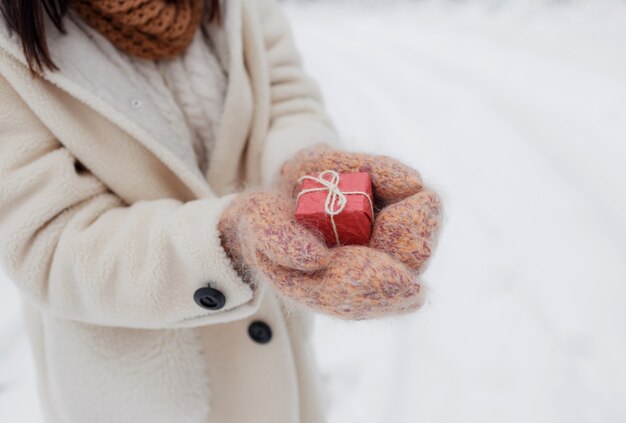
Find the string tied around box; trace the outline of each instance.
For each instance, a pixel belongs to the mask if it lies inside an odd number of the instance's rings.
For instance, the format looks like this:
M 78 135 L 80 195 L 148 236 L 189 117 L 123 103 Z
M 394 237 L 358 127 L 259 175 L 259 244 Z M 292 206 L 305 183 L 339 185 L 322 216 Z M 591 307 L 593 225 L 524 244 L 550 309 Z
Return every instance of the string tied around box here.
M 340 174 L 333 170 L 326 170 L 320 173 L 318 177 L 307 175 L 303 176 L 298 179 L 299 184 L 306 179 L 319 183 L 322 187 L 311 188 L 303 190 L 298 193 L 297 200 L 299 200 L 302 195 L 314 192 L 329 191 L 325 201 L 325 213 L 329 215 L 331 224 L 336 240 L 336 245 L 340 245 L 340 239 L 335 221 L 334 216 L 338 215 L 344 210 L 347 203 L 347 195 L 364 195 L 369 202 L 373 217 L 374 215 L 374 206 L 372 198 L 368 193 L 361 191 L 343 191 L 339 188 Z M 326 175 L 330 175 L 330 179 L 325 178 Z

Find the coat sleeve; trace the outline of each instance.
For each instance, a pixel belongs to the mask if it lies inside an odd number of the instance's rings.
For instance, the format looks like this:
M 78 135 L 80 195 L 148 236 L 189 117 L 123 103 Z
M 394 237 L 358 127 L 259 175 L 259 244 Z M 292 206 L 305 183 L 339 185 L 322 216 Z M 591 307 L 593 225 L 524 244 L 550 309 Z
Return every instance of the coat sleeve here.
M 282 164 L 299 150 L 321 142 L 329 144 L 337 148 L 341 145 L 339 136 L 333 123 L 326 111 L 319 86 L 304 69 L 301 56 L 295 44 L 291 27 L 279 3 L 275 0 L 254 0 L 258 7 L 269 66 L 271 106 L 270 111 L 270 127 L 263 149 L 261 161 L 261 176 L 263 185 L 266 186 L 272 182 Z
M 205 325 L 243 318 L 253 313 L 258 305 L 259 295 L 238 276 L 221 246 L 217 225 L 219 216 L 235 194 L 218 198 L 200 199 L 183 203 L 171 198 L 141 201 L 128 205 L 88 170 L 82 169 L 70 150 L 65 148 L 38 119 L 5 79 L 0 76 L 0 228 L 0 263 L 6 274 L 17 286 L 26 300 L 53 316 L 101 325 L 143 328 L 169 328 Z M 200 307 L 194 301 L 194 291 L 208 285 L 222 292 L 226 300 L 224 308 L 211 310 Z

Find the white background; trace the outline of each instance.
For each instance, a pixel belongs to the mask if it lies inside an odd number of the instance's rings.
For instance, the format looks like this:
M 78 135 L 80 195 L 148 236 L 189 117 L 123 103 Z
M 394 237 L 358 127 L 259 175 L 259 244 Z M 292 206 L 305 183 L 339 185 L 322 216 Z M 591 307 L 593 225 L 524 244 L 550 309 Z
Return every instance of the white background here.
M 442 193 L 446 207 L 446 223 L 438 251 L 425 275 L 429 288 L 429 302 L 418 314 L 372 322 L 349 323 L 323 318 L 317 320 L 314 345 L 330 393 L 331 423 L 514 422 L 626 422 L 626 121 L 626 4 L 617 0 L 488 2 L 434 1 L 410 2 L 329 2 L 286 6 L 307 68 L 320 83 L 330 112 L 350 148 L 395 156 L 420 170 L 428 184 Z M 0 279 L 0 422 L 39 422 L 30 360 L 13 286 Z

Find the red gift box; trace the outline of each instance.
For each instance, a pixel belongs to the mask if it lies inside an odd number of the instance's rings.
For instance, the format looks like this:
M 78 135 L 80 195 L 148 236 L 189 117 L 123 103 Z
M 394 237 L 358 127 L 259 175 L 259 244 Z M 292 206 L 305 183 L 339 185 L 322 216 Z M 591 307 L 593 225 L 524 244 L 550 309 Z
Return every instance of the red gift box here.
M 328 246 L 345 245 L 363 245 L 368 243 L 371 235 L 372 223 L 374 219 L 372 185 L 370 175 L 366 173 L 339 173 L 329 170 L 317 174 L 304 176 L 298 180 L 302 183 L 295 214 L 296 221 L 309 228 L 320 231 L 323 235 Z

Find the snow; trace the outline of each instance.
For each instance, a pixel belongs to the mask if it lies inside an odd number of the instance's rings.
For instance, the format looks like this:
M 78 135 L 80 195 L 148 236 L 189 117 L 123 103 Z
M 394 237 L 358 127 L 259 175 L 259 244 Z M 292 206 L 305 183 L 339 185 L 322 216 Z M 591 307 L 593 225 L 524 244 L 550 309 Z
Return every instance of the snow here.
M 471 2 L 434 1 L 410 2 L 322 2 L 285 5 L 307 68 L 320 84 L 330 112 L 350 148 L 396 156 L 420 170 L 428 184 L 442 193 L 446 206 L 446 224 L 438 251 L 425 275 L 429 288 L 429 303 L 414 315 L 357 323 L 317 318 L 314 342 L 319 366 L 328 386 L 331 423 L 498 422 L 626 422 L 626 216 L 626 48 L 626 3 L 616 0 L 579 1 Z M 17 298 L 11 284 L 0 280 L 0 422 L 38 422 L 30 355 L 20 322 Z

